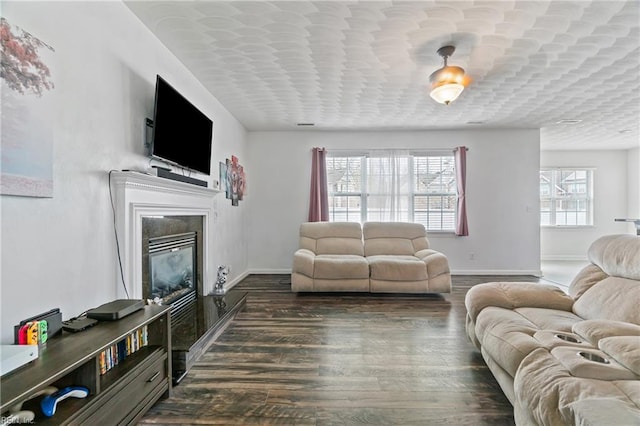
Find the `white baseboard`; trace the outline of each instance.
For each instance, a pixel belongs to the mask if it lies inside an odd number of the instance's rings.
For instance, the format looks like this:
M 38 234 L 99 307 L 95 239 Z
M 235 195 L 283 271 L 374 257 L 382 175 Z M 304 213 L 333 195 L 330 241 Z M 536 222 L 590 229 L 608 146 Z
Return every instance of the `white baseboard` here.
M 249 271 L 245 271 L 237 277 L 231 281 L 227 282 L 224 286 L 224 290 L 225 292 L 231 289 L 240 282 L 247 277 L 250 273 Z
M 526 275 L 541 276 L 543 271 L 538 270 L 452 270 L 451 275 Z M 246 274 L 291 274 L 293 270 L 289 269 L 250 269 Z
M 547 261 L 588 261 L 588 258 L 584 255 L 542 255 L 540 260 Z
M 250 269 L 248 274 L 257 274 L 261 275 L 268 274 L 291 274 L 293 270 L 289 269 Z
M 452 270 L 450 275 L 481 275 L 479 276 L 488 275 L 495 275 L 502 276 L 513 275 L 517 276 L 522 275 L 529 275 L 538 277 L 543 275 L 541 270 Z

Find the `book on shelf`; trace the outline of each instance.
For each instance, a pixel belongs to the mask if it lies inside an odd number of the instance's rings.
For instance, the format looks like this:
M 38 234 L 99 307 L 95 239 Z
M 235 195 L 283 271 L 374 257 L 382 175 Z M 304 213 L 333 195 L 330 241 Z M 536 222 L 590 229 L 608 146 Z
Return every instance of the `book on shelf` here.
M 116 343 L 106 348 L 100 353 L 98 359 L 100 372 L 101 376 L 105 374 L 110 370 L 121 362 L 125 360 L 127 356 L 131 355 L 143 347 L 148 345 L 148 329 L 146 325 L 125 336 L 127 337 Z

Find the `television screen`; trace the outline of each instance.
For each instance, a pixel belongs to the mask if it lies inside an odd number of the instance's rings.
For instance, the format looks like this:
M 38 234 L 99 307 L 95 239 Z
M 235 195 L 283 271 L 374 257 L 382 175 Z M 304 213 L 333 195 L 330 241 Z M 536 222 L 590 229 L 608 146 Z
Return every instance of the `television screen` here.
M 209 175 L 210 171 L 213 124 L 211 120 L 158 75 L 156 82 L 153 131 L 151 150 L 151 156 L 178 166 L 200 172 Z

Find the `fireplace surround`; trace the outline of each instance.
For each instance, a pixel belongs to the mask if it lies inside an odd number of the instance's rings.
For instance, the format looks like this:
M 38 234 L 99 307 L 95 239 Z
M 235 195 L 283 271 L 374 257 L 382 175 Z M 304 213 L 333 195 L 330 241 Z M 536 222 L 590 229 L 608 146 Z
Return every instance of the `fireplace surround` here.
M 182 239 L 186 233 L 193 237 L 195 271 L 191 273 L 194 287 L 193 297 L 175 305 L 171 312 L 171 331 L 172 369 L 174 384 L 177 384 L 234 316 L 245 307 L 246 292 L 232 290 L 223 295 L 212 295 L 216 276 L 213 258 L 210 227 L 215 211 L 213 197 L 221 191 L 134 172 L 112 172 L 112 183 L 115 194 L 116 233 L 121 238 L 120 253 L 122 261 L 122 272 L 130 298 L 151 299 L 152 294 L 148 291 L 150 270 L 149 241 L 163 243 Z M 126 298 L 122 281 L 116 285 L 119 298 Z
M 131 298 L 144 299 L 145 295 L 143 290 L 145 277 L 148 270 L 143 263 L 145 238 L 161 236 L 156 234 L 150 235 L 144 228 L 147 221 L 161 221 L 174 228 L 163 235 L 194 231 L 199 233 L 199 239 L 197 243 L 200 274 L 198 286 L 198 294 L 209 294 L 213 289 L 215 278 L 214 256 L 211 252 L 210 230 L 211 218 L 215 215 L 213 197 L 222 191 L 215 189 L 197 186 L 136 172 L 112 172 L 112 183 L 115 194 L 116 231 L 120 241 L 120 254 L 122 262 L 122 273 L 125 283 L 123 284 L 118 273 L 119 281 L 116 289 L 118 298 L 127 298 L 124 289 L 125 284 Z M 194 225 L 192 221 L 197 221 L 202 223 Z

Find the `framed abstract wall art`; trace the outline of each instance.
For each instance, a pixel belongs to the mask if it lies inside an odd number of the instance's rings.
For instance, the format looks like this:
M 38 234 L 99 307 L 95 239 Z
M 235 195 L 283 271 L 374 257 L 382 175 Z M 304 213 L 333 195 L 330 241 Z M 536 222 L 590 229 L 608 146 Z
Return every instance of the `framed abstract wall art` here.
M 0 85 L 2 108 L 1 112 L 0 167 L 0 194 L 36 197 L 53 197 L 53 149 L 54 85 L 52 67 L 55 51 L 50 45 L 3 17 L 0 20 L 1 56 Z
M 229 159 L 226 159 L 226 163 L 220 162 L 220 188 L 225 191 L 226 198 L 231 200 L 233 206 L 238 206 L 240 199 L 241 201 L 246 193 L 246 175 L 243 166 L 240 165 L 237 157 L 233 156 Z

